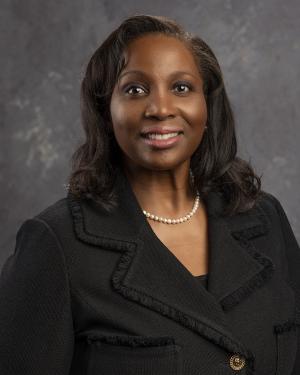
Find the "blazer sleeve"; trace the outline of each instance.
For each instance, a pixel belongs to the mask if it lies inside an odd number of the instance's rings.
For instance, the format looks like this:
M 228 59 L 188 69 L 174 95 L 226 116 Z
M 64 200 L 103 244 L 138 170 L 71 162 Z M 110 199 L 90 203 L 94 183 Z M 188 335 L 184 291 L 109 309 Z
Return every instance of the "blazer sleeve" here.
M 286 214 L 281 204 L 278 199 L 271 195 L 271 197 L 275 206 L 280 219 L 282 234 L 284 241 L 286 253 L 286 256 L 288 267 L 289 278 L 291 285 L 295 292 L 296 304 L 296 324 L 298 331 L 298 347 L 296 359 L 294 369 L 291 375 L 300 375 L 300 271 L 300 250 L 299 245 L 296 239 Z
M 58 240 L 55 234 L 46 222 L 35 218 L 24 221 L 16 235 L 16 244 L 14 253 L 8 257 L 2 268 L 0 279 L 0 374 L 13 375 L 19 374 L 26 375 L 69 375 L 73 353 L 74 339 L 69 284 L 63 253 Z

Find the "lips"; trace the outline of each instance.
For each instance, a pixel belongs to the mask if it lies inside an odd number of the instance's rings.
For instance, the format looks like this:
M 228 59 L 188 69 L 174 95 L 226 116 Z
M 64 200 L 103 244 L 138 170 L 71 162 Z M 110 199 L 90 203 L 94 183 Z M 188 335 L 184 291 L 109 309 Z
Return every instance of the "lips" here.
M 181 128 L 173 126 L 164 127 L 160 126 L 151 126 L 153 127 L 149 127 L 142 130 L 141 133 L 142 136 L 146 136 L 150 134 L 162 134 L 160 135 L 171 133 L 183 133 L 183 131 Z
M 144 144 L 151 148 L 151 150 L 162 150 L 172 148 L 174 147 L 181 142 L 182 138 L 182 133 L 172 131 L 172 132 L 161 134 L 163 133 L 147 133 L 141 136 L 141 139 Z

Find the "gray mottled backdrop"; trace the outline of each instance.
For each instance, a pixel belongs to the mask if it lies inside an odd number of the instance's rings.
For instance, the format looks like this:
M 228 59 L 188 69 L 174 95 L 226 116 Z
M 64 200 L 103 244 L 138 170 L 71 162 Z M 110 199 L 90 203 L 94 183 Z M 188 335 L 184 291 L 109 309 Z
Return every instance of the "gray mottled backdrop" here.
M 155 2 L 142 1 L 92 0 L 81 1 L 1 0 L 1 38 L 0 155 L 0 229 L 0 267 L 9 254 L 13 252 L 16 232 L 21 223 L 66 194 L 64 186 L 70 169 L 70 157 L 84 135 L 80 124 L 79 101 L 79 88 L 84 69 L 92 53 L 102 41 L 125 17 L 138 13 L 169 16 L 182 23 L 187 30 L 198 34 L 210 45 L 219 60 L 236 117 L 240 156 L 249 160 L 258 174 L 262 176 L 263 189 L 272 193 L 280 200 L 287 213 L 298 241 L 300 237 L 300 198 L 299 194 L 300 172 L 299 167 L 300 121 L 300 44 L 300 2 L 296 0 L 283 1 L 279 0 L 198 0 L 186 1 L 178 0 Z

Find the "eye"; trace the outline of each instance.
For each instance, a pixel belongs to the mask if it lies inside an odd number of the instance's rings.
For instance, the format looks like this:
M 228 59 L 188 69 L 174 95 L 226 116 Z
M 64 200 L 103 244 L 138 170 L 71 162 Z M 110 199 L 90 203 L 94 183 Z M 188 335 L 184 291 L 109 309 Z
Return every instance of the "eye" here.
M 131 96 L 137 96 L 141 94 L 146 91 L 140 86 L 138 85 L 131 85 L 124 89 L 125 94 L 127 94 Z M 176 89 L 177 88 L 179 87 L 179 91 L 175 90 L 176 91 L 180 93 L 187 93 L 193 89 L 192 85 L 186 82 L 179 82 L 175 84 Z
M 181 91 L 181 90 L 178 92 L 185 93 L 191 90 L 192 88 L 193 87 L 189 84 L 185 82 L 179 82 L 177 83 L 176 83 L 175 87 L 180 87 L 180 88 L 184 87 L 188 88 L 188 91 Z
M 137 90 L 142 89 L 140 90 L 144 90 L 139 86 L 135 85 L 132 85 L 130 86 L 125 89 L 125 93 L 131 95 L 135 95 L 140 93 L 138 92 L 133 92 L 131 91 L 132 89 Z

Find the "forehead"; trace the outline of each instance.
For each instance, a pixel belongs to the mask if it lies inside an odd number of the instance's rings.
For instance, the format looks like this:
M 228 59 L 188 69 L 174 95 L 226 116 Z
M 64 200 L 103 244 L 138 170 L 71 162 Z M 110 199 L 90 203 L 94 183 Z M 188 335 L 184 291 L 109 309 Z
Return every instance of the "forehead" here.
M 160 34 L 148 34 L 140 37 L 131 42 L 124 51 L 125 61 L 126 66 L 125 66 L 124 70 L 138 69 L 140 68 L 152 70 L 169 71 L 170 69 L 175 70 L 189 70 L 194 73 L 198 73 L 198 68 L 194 56 L 185 44 L 181 41 L 173 37 Z

